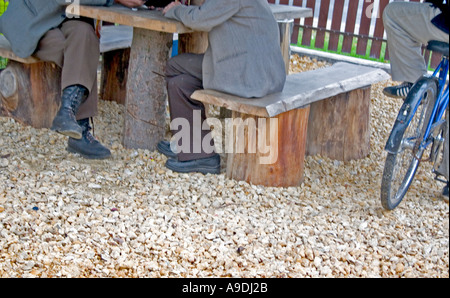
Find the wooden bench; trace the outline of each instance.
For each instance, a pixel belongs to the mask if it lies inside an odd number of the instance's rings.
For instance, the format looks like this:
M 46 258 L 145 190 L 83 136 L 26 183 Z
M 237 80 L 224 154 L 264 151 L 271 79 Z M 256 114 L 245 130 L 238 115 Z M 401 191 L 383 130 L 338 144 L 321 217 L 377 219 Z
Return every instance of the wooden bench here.
M 8 65 L 0 74 L 0 116 L 12 117 L 22 123 L 38 128 L 49 128 L 55 115 L 59 108 L 61 92 L 61 70 L 52 63 L 42 61 L 34 57 L 20 58 L 13 53 L 9 43 L 4 36 L 0 36 L 0 56 L 8 59 Z M 123 26 L 105 26 L 102 30 L 102 36 L 100 42 L 100 49 L 104 56 L 102 62 L 101 98 L 120 102 L 125 97 L 126 73 L 129 53 L 132 37 L 132 28 Z
M 207 104 L 211 104 L 232 110 L 232 120 L 236 126 L 231 132 L 231 141 L 236 147 L 244 145 L 244 151 L 234 150 L 224 150 L 228 153 L 227 164 L 227 174 L 228 178 L 260 185 L 289 187 L 299 185 L 303 182 L 304 162 L 305 155 L 319 154 L 334 159 L 345 161 L 362 158 L 369 154 L 370 146 L 370 90 L 372 84 L 390 78 L 384 70 L 347 63 L 336 63 L 331 67 L 289 75 L 283 91 L 260 98 L 247 99 L 211 90 L 200 90 L 193 93 L 192 98 Z M 244 126 L 250 123 L 256 124 L 256 130 Z M 246 133 L 240 134 L 236 131 L 242 130 Z M 256 152 L 248 149 L 257 147 Z M 264 142 L 263 146 L 254 144 Z M 267 163 L 268 157 L 272 162 Z M 269 150 L 264 145 L 270 146 Z

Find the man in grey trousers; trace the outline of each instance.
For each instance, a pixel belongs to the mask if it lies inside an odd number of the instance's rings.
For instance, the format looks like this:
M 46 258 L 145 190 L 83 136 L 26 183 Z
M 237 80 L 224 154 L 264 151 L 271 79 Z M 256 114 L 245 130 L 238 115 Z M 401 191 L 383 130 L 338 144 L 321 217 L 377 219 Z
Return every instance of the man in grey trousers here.
M 169 60 L 166 72 L 171 120 L 184 119 L 189 125 L 189 133 L 180 140 L 189 140 L 190 144 L 176 144 L 180 150 L 175 150 L 166 140 L 158 143 L 158 151 L 170 157 L 165 166 L 174 171 L 185 172 L 220 173 L 220 157 L 213 151 L 214 146 L 209 129 L 201 127 L 206 118 L 204 105 L 200 102 L 192 100 L 190 97 L 196 89 L 212 89 L 242 97 L 257 99 L 268 94 L 282 91 L 286 78 L 286 73 L 281 51 L 278 25 L 266 0 L 206 0 L 201 6 L 185 6 L 176 1 L 170 4 L 162 11 L 166 17 L 178 20 L 188 27 L 198 31 L 208 32 L 208 47 L 205 54 L 182 54 Z M 182 132 L 183 128 L 171 127 L 174 135 Z M 196 114 L 200 119 L 196 120 Z
M 78 153 L 85 158 L 100 159 L 111 156 L 110 150 L 98 142 L 90 133 L 90 119 L 96 115 L 98 98 L 97 89 L 97 71 L 99 59 L 99 40 L 95 32 L 93 20 L 84 18 L 68 18 L 65 13 L 66 7 L 74 1 L 70 0 L 14 0 L 9 3 L 8 8 L 0 19 L 0 31 L 8 39 L 15 54 L 21 57 L 35 56 L 44 61 L 52 62 L 62 68 L 62 75 L 61 79 L 62 91 L 61 106 L 52 124 L 52 129 L 69 137 L 67 150 L 71 152 Z M 78 0 L 79 4 L 86 5 L 109 6 L 115 2 L 131 7 L 141 6 L 145 0 Z
M 432 40 L 437 40 L 449 43 L 449 5 L 448 0 L 427 0 L 426 3 L 410 2 L 391 2 L 386 8 L 383 14 L 383 20 L 387 36 L 391 67 L 391 74 L 394 81 L 403 82 L 399 85 L 385 88 L 383 92 L 388 96 L 399 98 L 406 98 L 413 84 L 427 72 L 427 66 L 422 55 L 421 46 Z M 448 198 L 449 184 L 448 186 L 449 174 L 448 164 L 449 162 L 449 134 L 448 121 L 449 113 L 447 109 L 447 131 L 446 140 L 444 146 L 444 159 L 439 169 L 439 173 L 447 179 L 447 185 L 443 191 L 443 195 Z

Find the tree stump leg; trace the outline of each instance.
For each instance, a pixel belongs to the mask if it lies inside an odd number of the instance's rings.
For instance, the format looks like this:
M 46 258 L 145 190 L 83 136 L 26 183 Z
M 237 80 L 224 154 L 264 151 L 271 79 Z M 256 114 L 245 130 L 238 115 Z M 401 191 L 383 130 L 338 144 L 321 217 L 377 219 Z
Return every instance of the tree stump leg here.
M 126 148 L 136 148 L 147 149 L 152 151 L 156 149 L 157 143 L 164 138 L 166 130 L 166 101 L 167 97 L 166 84 L 164 75 L 170 47 L 171 47 L 173 38 L 171 34 L 143 29 L 135 28 L 133 35 L 133 43 L 131 47 L 129 69 L 127 81 L 127 86 L 124 136 L 123 143 Z
M 49 128 L 59 108 L 61 100 L 61 69 L 54 64 L 45 62 L 29 64 L 24 64 L 10 60 L 7 67 L 0 74 L 0 92 L 1 96 L 0 111 L 1 115 L 11 117 L 15 119 L 19 122 L 37 128 Z
M 304 178 L 304 165 L 309 111 L 309 107 L 293 110 L 279 115 L 273 118 L 264 118 L 233 112 L 233 128 L 231 124 L 227 124 L 227 132 L 225 149 L 228 154 L 227 163 L 227 178 L 248 182 L 257 185 L 279 187 L 300 186 Z
M 126 90 L 128 71 L 130 52 L 130 48 L 126 49 L 116 50 L 103 53 L 102 65 L 101 80 L 100 97 L 104 100 L 117 102 L 119 104 L 125 104 L 126 98 Z
M 371 88 L 367 87 L 338 95 L 312 104 L 309 119 L 308 127 L 307 150 L 307 155 L 320 155 L 334 160 L 347 161 L 361 159 L 367 156 L 370 152 L 370 92 Z

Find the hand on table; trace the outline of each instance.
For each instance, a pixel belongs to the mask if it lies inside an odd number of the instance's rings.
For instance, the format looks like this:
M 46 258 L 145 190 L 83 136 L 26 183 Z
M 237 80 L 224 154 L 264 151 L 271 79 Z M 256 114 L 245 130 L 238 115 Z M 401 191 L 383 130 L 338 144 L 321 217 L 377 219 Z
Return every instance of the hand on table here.
M 127 7 L 133 8 L 138 7 L 139 7 L 145 4 L 146 1 L 144 0 L 115 0 L 115 3 L 121 4 Z
M 177 6 L 181 5 L 181 2 L 177 1 L 178 2 L 172 2 L 165 7 L 162 12 L 164 16 L 167 12 L 168 11 L 174 7 Z

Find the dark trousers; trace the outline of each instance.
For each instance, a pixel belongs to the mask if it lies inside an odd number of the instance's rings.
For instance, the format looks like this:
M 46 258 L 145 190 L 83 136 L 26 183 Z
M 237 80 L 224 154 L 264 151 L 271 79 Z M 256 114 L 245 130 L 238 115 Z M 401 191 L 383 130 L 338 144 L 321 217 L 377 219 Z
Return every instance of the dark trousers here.
M 96 34 L 93 25 L 93 21 L 88 22 L 84 20 L 73 19 L 63 22 L 60 27 L 48 31 L 41 39 L 39 43 L 38 48 L 34 55 L 44 61 L 52 62 L 62 68 L 62 73 L 61 84 L 63 89 L 69 86 L 78 84 L 83 86 L 89 90 L 89 97 L 81 104 L 76 117 L 79 120 L 95 116 L 98 110 L 97 71 L 100 53 L 99 46 L 99 40 Z
M 213 156 L 215 153 L 208 150 L 214 145 L 209 127 L 201 127 L 206 118 L 205 108 L 203 103 L 193 100 L 190 97 L 195 90 L 203 89 L 202 78 L 202 67 L 203 55 L 199 54 L 181 54 L 170 59 L 167 64 L 166 73 L 170 114 L 172 122 L 178 118 L 185 119 L 189 125 L 188 129 L 181 127 L 171 127 L 172 135 L 182 136 L 179 140 L 177 147 L 182 150 L 181 148 L 188 148 L 190 149 L 178 153 L 178 160 L 183 161 L 194 160 Z M 195 115 L 194 111 L 197 111 L 197 119 L 194 119 Z M 189 141 L 189 144 L 182 144 L 183 140 L 185 142 Z M 203 145 L 208 143 L 208 147 Z

